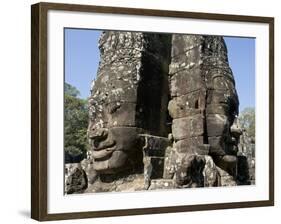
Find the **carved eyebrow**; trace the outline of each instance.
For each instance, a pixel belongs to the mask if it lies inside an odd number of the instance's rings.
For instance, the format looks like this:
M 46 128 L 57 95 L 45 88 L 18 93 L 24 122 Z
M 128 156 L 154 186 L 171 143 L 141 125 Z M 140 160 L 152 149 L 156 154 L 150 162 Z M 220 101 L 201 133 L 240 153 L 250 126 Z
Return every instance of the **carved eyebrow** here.
M 112 114 L 116 112 L 121 106 L 121 103 L 117 103 L 113 105 L 110 105 L 109 108 L 109 113 Z

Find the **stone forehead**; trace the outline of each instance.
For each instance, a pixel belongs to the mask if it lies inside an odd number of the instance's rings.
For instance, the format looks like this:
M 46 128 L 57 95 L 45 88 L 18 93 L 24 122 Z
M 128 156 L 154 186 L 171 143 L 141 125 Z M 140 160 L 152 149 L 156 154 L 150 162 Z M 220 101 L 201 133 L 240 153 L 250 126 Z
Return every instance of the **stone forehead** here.
M 223 37 L 219 36 L 204 36 L 204 45 L 205 49 L 209 49 L 212 50 L 212 53 L 220 54 L 227 54 L 227 48 L 224 40 Z
M 172 39 L 172 56 L 186 51 L 191 50 L 199 46 L 202 46 L 202 52 L 208 52 L 214 54 L 227 54 L 227 49 L 223 37 L 218 36 L 214 36 L 196 35 L 173 34 Z
M 119 48 L 139 48 L 142 46 L 143 40 L 143 33 L 139 32 L 133 32 L 113 31 L 104 31 L 101 36 L 99 40 L 99 47 L 101 51 L 101 53 L 106 53 L 110 51 L 115 50 Z
M 129 78 L 115 79 L 110 79 L 108 76 L 110 75 L 104 75 L 99 77 L 93 88 L 91 92 L 91 95 L 89 101 L 90 105 L 95 105 L 94 102 L 101 103 L 108 103 L 118 101 L 136 102 L 137 98 L 137 83 L 136 79 Z
M 137 32 L 112 31 L 111 31 L 106 31 L 102 33 L 99 42 L 99 46 L 101 54 L 112 57 L 114 54 L 118 59 L 118 55 L 124 58 L 124 57 L 129 56 L 134 57 L 138 57 L 140 52 L 144 51 L 153 53 L 160 53 L 166 55 L 171 50 L 167 46 L 169 43 L 171 36 L 170 34 L 145 33 Z

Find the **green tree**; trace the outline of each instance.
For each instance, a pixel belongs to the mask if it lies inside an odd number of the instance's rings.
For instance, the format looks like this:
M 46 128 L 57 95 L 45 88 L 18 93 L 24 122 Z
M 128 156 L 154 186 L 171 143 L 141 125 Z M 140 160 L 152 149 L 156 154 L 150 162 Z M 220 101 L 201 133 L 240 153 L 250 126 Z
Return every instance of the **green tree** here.
M 64 90 L 66 95 L 75 97 L 77 98 L 80 94 L 79 90 L 78 90 L 73 86 L 67 83 L 65 83 L 64 86 L 65 90 Z
M 78 162 L 85 158 L 88 146 L 87 139 L 88 112 L 87 111 L 87 101 L 83 99 L 78 98 L 79 94 L 80 94 L 78 90 L 73 86 L 67 83 L 65 83 L 64 121 L 64 137 L 65 159 L 65 163 L 74 162 Z
M 242 128 L 245 129 L 249 136 L 250 137 L 253 139 L 255 139 L 255 108 L 249 107 L 247 108 L 246 108 L 240 113 L 239 118 L 239 122 Z

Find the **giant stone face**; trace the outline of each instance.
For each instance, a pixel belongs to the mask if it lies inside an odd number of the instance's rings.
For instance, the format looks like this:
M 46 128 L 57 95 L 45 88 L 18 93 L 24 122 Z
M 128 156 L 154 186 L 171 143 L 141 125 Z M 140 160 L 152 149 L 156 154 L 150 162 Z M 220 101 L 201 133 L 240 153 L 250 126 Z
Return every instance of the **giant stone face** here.
M 138 143 L 138 134 L 141 130 L 136 127 L 136 102 L 132 101 L 137 98 L 134 92 L 136 88 L 135 86 L 119 89 L 111 89 L 113 85 L 129 86 L 128 82 L 114 79 L 105 79 L 106 76 L 114 76 L 115 74 L 108 71 L 105 75 L 101 74 L 97 79 L 93 93 L 94 93 L 89 101 L 90 105 L 90 119 L 88 131 L 94 162 L 94 169 L 100 173 L 111 173 L 119 170 L 130 169 L 141 165 L 141 149 Z M 127 101 L 128 97 L 131 97 L 131 102 Z
M 166 58 L 169 51 L 163 47 L 165 38 L 160 35 L 151 35 L 135 32 L 104 32 L 100 39 L 100 46 L 101 58 L 97 78 L 93 83 L 89 103 L 89 119 L 88 136 L 90 140 L 94 169 L 99 173 L 114 173 L 124 170 L 131 170 L 132 173 L 143 166 L 142 159 L 142 147 L 139 140 L 139 134 L 144 133 L 149 133 L 160 135 L 165 132 L 163 126 L 165 117 L 163 113 L 159 116 L 161 110 L 167 107 L 167 96 L 163 95 L 164 70 L 169 67 L 162 64 L 168 60 Z M 168 81 L 166 84 L 168 89 Z
M 174 144 L 177 151 L 183 157 L 186 155 L 211 155 L 218 166 L 232 174 L 235 169 L 236 162 L 238 130 L 232 127 L 234 121 L 238 113 L 238 107 L 239 103 L 237 94 L 235 88 L 235 84 L 231 69 L 228 64 L 227 51 L 223 38 L 214 36 L 184 35 L 180 35 L 174 34 L 172 40 L 172 51 L 170 69 L 169 73 L 170 79 L 170 91 L 171 97 L 168 108 L 170 114 L 173 119 L 172 124 L 172 132 L 175 142 Z
M 223 38 L 214 36 L 187 35 L 177 34 L 160 34 L 133 32 L 105 31 L 102 35 L 99 42 L 100 54 L 100 62 L 96 80 L 92 83 L 91 94 L 89 101 L 89 120 L 88 133 L 91 149 L 90 163 L 100 179 L 92 184 L 89 191 L 95 192 L 112 190 L 117 191 L 126 190 L 133 179 L 140 183 L 130 188 L 143 189 L 151 189 L 185 187 L 218 186 L 218 176 L 225 175 L 220 170 L 235 178 L 236 172 L 238 140 L 241 132 L 235 123 L 238 112 L 239 103 L 232 72 L 228 64 L 227 51 Z M 207 170 L 210 175 L 205 178 Z M 234 180 L 228 184 L 235 184 Z M 136 173 L 141 175 L 135 178 Z M 129 180 L 125 179 L 130 176 Z

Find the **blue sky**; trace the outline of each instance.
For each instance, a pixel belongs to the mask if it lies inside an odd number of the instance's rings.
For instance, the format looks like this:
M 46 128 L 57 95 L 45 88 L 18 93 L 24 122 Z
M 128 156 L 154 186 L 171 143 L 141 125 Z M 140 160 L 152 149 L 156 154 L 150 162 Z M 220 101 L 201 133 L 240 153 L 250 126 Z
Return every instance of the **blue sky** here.
M 87 98 L 90 94 L 90 87 L 91 81 L 95 78 L 97 71 L 99 60 L 98 40 L 101 32 L 97 30 L 77 29 L 65 29 L 65 81 L 74 86 L 80 91 L 80 98 Z M 236 83 L 236 88 L 238 93 L 240 104 L 240 111 L 247 107 L 255 107 L 255 39 L 251 38 L 229 37 L 224 37 L 228 50 L 228 55 L 230 66 L 232 69 Z

